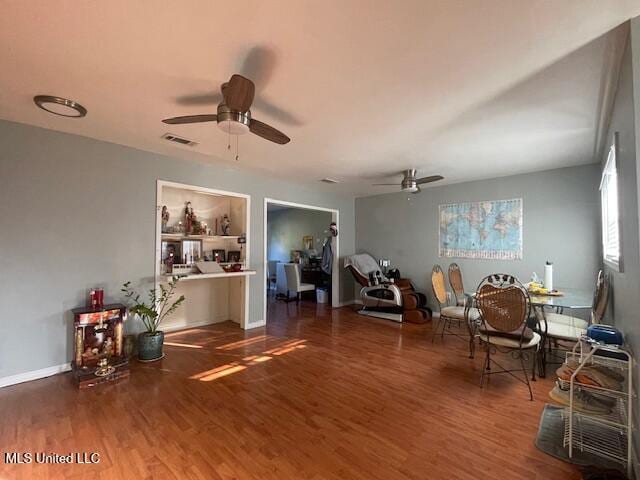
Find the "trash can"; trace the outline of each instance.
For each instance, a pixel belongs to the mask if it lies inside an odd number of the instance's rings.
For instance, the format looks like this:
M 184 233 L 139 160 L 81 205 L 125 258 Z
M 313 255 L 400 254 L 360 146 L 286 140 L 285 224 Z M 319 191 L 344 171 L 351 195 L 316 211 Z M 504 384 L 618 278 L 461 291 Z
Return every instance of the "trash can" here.
M 328 294 L 326 289 L 322 288 L 317 288 L 316 291 L 316 299 L 318 304 L 323 304 L 327 303 L 328 299 Z

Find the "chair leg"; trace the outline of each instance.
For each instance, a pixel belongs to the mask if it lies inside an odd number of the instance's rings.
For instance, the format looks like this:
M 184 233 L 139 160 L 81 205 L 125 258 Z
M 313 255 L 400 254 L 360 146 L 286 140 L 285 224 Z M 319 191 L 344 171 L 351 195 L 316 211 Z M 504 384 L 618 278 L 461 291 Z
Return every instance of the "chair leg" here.
M 546 344 L 547 340 L 544 336 L 542 339 L 542 344 L 539 348 L 539 357 L 538 364 L 539 362 L 539 367 L 538 374 L 539 372 L 539 377 L 544 378 L 546 377 Z
M 530 400 L 533 401 L 533 396 L 532 391 L 524 361 L 522 353 L 523 353 L 521 349 L 520 352 L 520 360 L 523 374 L 526 381 L 526 384 L 528 388 L 530 395 Z
M 296 297 L 296 303 L 299 303 L 300 299 L 300 294 L 301 296 L 300 292 L 297 292 Z
M 538 347 L 540 346 L 536 346 L 536 348 L 534 350 L 532 366 L 532 376 L 531 380 L 534 381 L 536 381 L 536 370 L 538 351 Z
M 483 363 L 482 373 L 481 374 L 480 385 L 481 389 L 483 386 L 483 382 L 484 376 L 486 371 L 490 371 L 490 344 L 486 345 L 487 350 L 485 358 L 485 360 Z
M 442 316 L 441 318 L 439 315 L 437 324 L 435 324 L 434 328 L 432 331 L 432 343 L 434 343 L 434 341 L 441 323 L 442 321 Z

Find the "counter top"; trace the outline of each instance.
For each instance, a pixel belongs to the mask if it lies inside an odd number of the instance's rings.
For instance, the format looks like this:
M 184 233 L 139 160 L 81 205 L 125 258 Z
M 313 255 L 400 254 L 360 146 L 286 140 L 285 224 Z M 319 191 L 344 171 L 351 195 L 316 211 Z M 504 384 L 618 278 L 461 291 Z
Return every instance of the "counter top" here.
M 195 280 L 202 279 L 221 278 L 225 278 L 245 276 L 251 276 L 257 273 L 255 270 L 244 270 L 236 272 L 229 272 L 197 274 L 178 275 L 179 280 L 182 281 Z M 168 278 L 174 275 L 165 275 Z

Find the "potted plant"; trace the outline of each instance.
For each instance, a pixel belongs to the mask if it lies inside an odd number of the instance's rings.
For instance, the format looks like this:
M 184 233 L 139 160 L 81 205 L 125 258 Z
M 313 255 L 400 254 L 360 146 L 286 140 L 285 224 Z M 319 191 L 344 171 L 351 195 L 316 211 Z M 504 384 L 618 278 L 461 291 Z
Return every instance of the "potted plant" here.
M 153 361 L 164 357 L 163 350 L 164 332 L 157 330 L 163 319 L 172 314 L 185 299 L 184 294 L 171 303 L 179 278 L 174 276 L 167 285 L 161 283 L 159 287 L 159 293 L 154 289 L 149 290 L 147 303 L 141 300 L 140 295 L 131 288 L 131 282 L 126 282 L 121 290 L 127 299 L 134 304 L 128 310 L 133 314 L 138 315 L 147 330 L 139 334 L 138 339 L 139 361 Z

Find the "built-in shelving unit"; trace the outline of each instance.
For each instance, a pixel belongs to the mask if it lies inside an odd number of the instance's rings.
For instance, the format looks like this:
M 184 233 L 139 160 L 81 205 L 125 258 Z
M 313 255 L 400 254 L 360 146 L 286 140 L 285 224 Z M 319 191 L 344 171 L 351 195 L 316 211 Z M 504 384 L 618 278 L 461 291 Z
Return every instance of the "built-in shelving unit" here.
M 220 241 L 224 240 L 229 241 L 236 241 L 241 237 L 238 235 L 190 235 L 171 233 L 162 233 L 161 237 L 164 240 L 195 240 L 216 241 Z
M 174 275 L 179 277 L 176 294 L 185 296 L 185 301 L 164 327 L 165 330 L 174 330 L 232 320 L 245 329 L 248 323 L 249 279 L 257 272 L 248 269 L 250 238 L 249 225 L 250 197 L 244 194 L 162 181 L 158 181 L 157 197 L 156 270 L 156 286 L 165 283 Z M 201 273 L 197 266 L 201 262 L 218 262 L 222 267 L 233 264 L 240 264 L 241 271 Z M 230 228 L 225 232 L 221 225 L 230 219 Z M 187 217 L 186 208 L 188 204 L 193 215 Z M 230 253 L 235 257 L 231 263 L 228 258 Z M 194 223 L 197 227 L 186 231 Z M 169 255 L 174 262 L 167 262 Z

